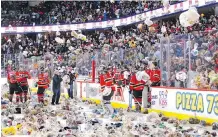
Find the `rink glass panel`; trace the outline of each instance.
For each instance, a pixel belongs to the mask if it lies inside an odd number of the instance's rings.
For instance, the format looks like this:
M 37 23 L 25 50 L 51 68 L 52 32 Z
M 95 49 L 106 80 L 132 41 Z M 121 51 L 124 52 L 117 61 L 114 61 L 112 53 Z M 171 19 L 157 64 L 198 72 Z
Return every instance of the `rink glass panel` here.
M 29 71 L 32 77 L 37 77 L 40 71 L 39 66 L 43 66 L 51 69 L 50 73 L 51 77 L 53 70 L 61 64 L 71 65 L 75 63 L 76 68 L 76 72 L 83 76 L 89 77 L 91 81 L 92 67 L 92 61 L 95 60 L 96 64 L 95 72 L 96 76 L 96 82 L 98 77 L 99 71 L 102 64 L 105 66 L 109 65 L 116 66 L 116 62 L 122 62 L 128 66 L 132 65 L 132 69 L 134 65 L 139 64 L 139 60 L 141 60 L 145 58 L 154 59 L 158 62 L 162 73 L 161 85 L 171 87 L 180 87 L 180 85 L 175 78 L 175 74 L 183 67 L 187 70 L 187 78 L 184 84 L 184 88 L 201 88 L 201 86 L 193 87 L 192 84 L 196 77 L 200 74 L 204 75 L 205 69 L 211 68 L 213 71 L 215 63 L 212 63 L 212 58 L 218 49 L 218 44 L 217 40 L 218 34 L 216 29 L 211 31 L 203 31 L 205 32 L 194 31 L 191 33 L 176 35 L 172 34 L 172 35 L 163 37 L 159 37 L 154 46 L 152 46 L 149 43 L 145 44 L 143 48 L 138 46 L 135 48 L 131 48 L 121 47 L 111 48 L 114 46 L 110 46 L 106 51 L 102 49 L 95 49 L 91 52 L 81 53 L 77 55 L 67 56 L 61 55 L 49 57 L 48 55 L 40 57 L 36 57 L 26 58 L 21 54 L 7 54 L 1 55 L 1 76 L 6 77 L 7 71 L 10 67 L 9 60 L 18 68 L 22 65 L 24 69 Z M 161 51 L 157 54 L 155 54 L 156 51 Z M 50 58 L 48 62 L 46 58 Z
M 79 54 L 76 58 L 76 66 L 77 70 L 75 71 L 77 71 L 79 75 L 85 76 L 89 76 L 91 73 L 92 68 L 91 63 L 92 65 L 91 61 L 92 63 L 92 54 L 88 52 L 87 53 Z
M 1 76 L 2 78 L 7 77 L 7 72 L 12 70 L 12 69 L 13 64 L 18 71 L 21 66 L 22 68 L 30 73 L 31 77 L 36 78 L 40 72 L 40 68 L 43 67 L 48 70 L 50 78 L 52 77 L 54 68 L 54 61 L 55 59 L 50 56 L 44 55 L 46 56 L 33 56 L 29 58 L 25 58 L 21 53 L 19 54 L 2 54 L 1 57 Z
M 111 48 L 106 52 L 103 50 L 99 50 L 99 49 L 94 51 L 94 59 L 96 63 L 96 80 L 98 77 L 101 70 L 102 72 L 101 67 L 102 65 L 106 67 L 109 65 L 118 68 L 116 67 L 121 67 L 117 64 L 120 64 L 122 62 L 128 66 L 132 65 L 133 67 L 133 64 L 137 64 L 139 61 L 140 55 L 142 54 L 137 54 L 143 50 L 141 48 L 137 48 L 125 49 L 120 47 L 116 47 L 115 49 Z
M 162 86 L 174 87 L 178 87 L 183 88 L 178 80 L 176 80 L 176 74 L 182 69 L 180 68 L 185 68 L 185 72 L 187 73 L 187 78 L 184 83 L 184 88 L 209 89 L 217 89 L 210 86 L 210 82 L 203 83 L 199 81 L 199 76 L 204 76 L 205 81 L 208 81 L 208 77 L 209 73 L 215 69 L 215 62 L 213 62 L 213 57 L 218 49 L 218 35 L 217 30 L 212 30 L 210 31 L 203 31 L 205 32 L 193 31 L 192 33 L 176 35 L 172 35 L 165 37 L 160 38 L 160 49 L 161 53 L 160 62 L 160 67 L 162 74 Z

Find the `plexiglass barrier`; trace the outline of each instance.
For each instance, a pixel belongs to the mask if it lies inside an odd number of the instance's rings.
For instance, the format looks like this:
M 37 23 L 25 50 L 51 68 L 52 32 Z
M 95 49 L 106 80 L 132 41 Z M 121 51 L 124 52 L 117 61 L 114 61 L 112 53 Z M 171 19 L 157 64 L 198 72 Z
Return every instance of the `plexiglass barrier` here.
M 127 48 L 121 47 L 111 48 L 109 44 L 109 49 L 94 49 L 93 52 L 88 52 L 75 54 L 63 55 L 54 55 L 46 54 L 45 56 L 41 57 L 24 58 L 22 54 L 14 55 L 6 54 L 8 55 L 1 55 L 1 59 L 2 77 L 6 76 L 7 72 L 12 68 L 10 64 L 14 64 L 18 69 L 20 65 L 23 65 L 26 70 L 29 70 L 32 76 L 35 77 L 38 75 L 40 69 L 39 68 L 42 63 L 45 68 L 50 68 L 51 72 L 51 76 L 54 69 L 61 65 L 72 65 L 72 64 L 76 67 L 76 71 L 80 76 L 89 76 L 90 80 L 92 76 L 92 61 L 95 60 L 95 78 L 98 78 L 99 70 L 101 65 L 107 66 L 108 65 L 116 66 L 118 63 L 129 66 L 131 65 L 134 66 L 144 59 L 151 61 L 157 61 L 162 73 L 161 85 L 171 87 L 189 88 L 204 89 L 218 89 L 218 30 L 209 30 L 211 31 L 199 32 L 194 32 L 186 34 L 173 35 L 162 37 L 153 45 L 149 44 L 143 46 L 145 47 Z
M 162 74 L 162 86 L 166 86 L 184 88 L 208 89 L 218 89 L 218 82 L 217 61 L 218 41 L 218 35 L 217 30 L 210 30 L 212 31 L 196 32 L 198 31 L 187 34 L 179 35 L 171 35 L 167 37 L 160 38 L 160 49 L 161 53 L 160 66 Z
M 30 73 L 33 78 L 36 78 L 40 72 L 40 68 L 42 67 L 48 70 L 50 78 L 52 77 L 54 68 L 54 61 L 52 55 L 48 54 L 47 54 L 43 56 L 34 56 L 30 58 L 26 58 L 21 54 L 2 54 L 1 57 L 1 77 L 7 77 L 7 74 L 8 72 L 13 70 L 13 68 L 14 66 L 17 71 L 21 67 L 25 70 L 26 70 Z
M 92 54 L 91 54 L 87 52 L 88 53 L 81 54 L 76 57 L 76 66 L 78 74 L 83 76 L 87 76 L 91 74 L 92 66 L 91 67 L 92 58 Z

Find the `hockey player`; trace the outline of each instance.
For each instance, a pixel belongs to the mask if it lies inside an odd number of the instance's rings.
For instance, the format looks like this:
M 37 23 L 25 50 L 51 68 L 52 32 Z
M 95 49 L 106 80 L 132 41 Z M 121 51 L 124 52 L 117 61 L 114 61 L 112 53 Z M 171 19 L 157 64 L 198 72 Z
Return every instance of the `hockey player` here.
M 142 102 L 142 93 L 144 86 L 144 85 L 140 80 L 139 82 L 136 78 L 136 72 L 138 71 L 137 69 L 139 68 L 135 68 L 135 70 L 133 70 L 130 81 L 130 91 L 132 95 L 133 93 L 135 105 L 136 106 L 136 110 L 137 112 L 141 111 L 141 107 L 140 106 Z
M 160 86 L 161 75 L 160 68 L 159 70 L 157 62 L 153 62 L 154 66 L 154 70 L 153 68 L 150 72 L 150 76 L 152 84 L 151 86 Z
M 114 76 L 115 81 L 117 88 L 116 89 L 116 93 L 120 95 L 121 96 L 121 100 L 124 101 L 123 96 L 123 92 L 122 87 L 124 84 L 124 76 L 123 73 L 125 72 L 120 70 L 122 69 L 117 69 L 117 70 Z
M 144 88 L 145 85 L 149 83 L 148 82 L 150 78 L 148 74 L 143 71 L 140 70 L 139 67 L 136 67 L 135 69 L 135 73 L 134 71 L 131 77 L 130 84 L 130 89 L 133 93 L 134 100 L 136 108 L 136 111 L 140 112 L 141 111 L 142 97 L 142 92 Z
M 123 85 L 122 85 L 124 89 L 124 90 L 128 90 L 129 94 L 130 92 L 129 97 L 129 104 L 128 111 L 132 109 L 132 97 L 131 90 L 129 88 L 130 83 L 131 75 L 130 69 L 126 66 L 124 66 L 123 71 L 122 75 L 123 73 L 124 82 L 123 80 Z
M 114 77 L 116 72 L 116 68 L 111 66 L 109 63 L 107 70 L 107 72 L 112 78 L 112 90 L 114 93 L 116 88 L 115 87 L 115 82 L 116 84 Z
M 37 95 L 38 97 L 38 101 L 39 103 L 43 103 L 44 105 L 44 96 L 45 88 L 46 90 L 49 86 L 50 81 L 49 78 L 48 74 L 44 72 L 44 68 L 42 66 L 41 71 L 41 72 L 38 76 L 38 83 L 37 81 L 38 87 Z
M 126 67 L 123 68 L 123 73 L 122 73 L 124 81 L 123 80 L 123 85 L 122 86 L 124 87 L 128 85 L 129 85 L 130 81 L 130 70 Z
M 147 61 L 143 61 L 144 69 L 146 73 L 150 76 L 151 76 L 151 70 L 148 65 L 148 62 Z
M 9 72 L 8 73 L 7 78 L 9 85 L 9 101 L 12 102 L 14 93 L 16 93 L 17 96 L 18 100 L 20 97 L 18 93 L 15 92 L 17 92 L 17 88 L 18 90 L 17 86 L 16 71 L 15 67 L 11 68 L 14 70 Z
M 144 87 L 142 95 L 143 99 L 143 108 L 147 108 L 150 107 L 151 101 L 151 90 L 150 85 L 149 84 L 151 84 L 150 82 L 152 82 L 150 81 L 146 83 L 149 83 L 144 85 L 146 86 Z M 150 76 L 150 80 L 151 80 L 152 70 L 150 69 L 147 61 L 144 61 L 142 62 L 144 66 L 143 65 L 145 73 L 148 74 L 149 78 Z
M 22 66 L 21 68 L 20 66 L 20 70 L 18 71 L 16 76 L 18 84 L 18 90 L 20 97 L 20 102 L 24 102 L 22 101 L 26 102 L 27 100 L 28 87 L 28 83 L 27 79 L 30 79 L 31 77 L 29 73 L 30 72 L 25 71 Z M 17 97 L 17 102 L 19 102 L 19 100 Z M 23 97 L 24 95 L 24 99 L 23 101 Z
M 110 101 L 112 96 L 113 96 L 114 92 L 113 88 L 112 90 L 113 86 L 113 78 L 111 74 L 111 67 L 110 67 L 105 70 L 104 79 L 103 77 L 104 81 L 104 85 L 105 85 L 103 93 L 103 101 L 104 105 L 108 108 L 110 114 L 112 115 L 114 113 L 114 109 L 112 108 L 111 103 Z
M 100 87 L 100 91 L 103 92 L 105 87 L 105 83 L 104 79 L 105 71 L 104 73 L 105 68 L 102 68 L 102 70 L 100 70 L 99 79 Z

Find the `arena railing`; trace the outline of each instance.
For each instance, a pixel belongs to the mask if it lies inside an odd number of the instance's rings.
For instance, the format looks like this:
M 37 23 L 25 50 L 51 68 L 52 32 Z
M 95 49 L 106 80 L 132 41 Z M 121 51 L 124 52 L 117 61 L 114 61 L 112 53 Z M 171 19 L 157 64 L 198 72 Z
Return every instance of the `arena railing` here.
M 149 18 L 153 19 L 171 15 L 171 14 L 175 14 L 186 10 L 193 6 L 198 7 L 213 6 L 218 3 L 218 0 L 188 0 L 183 2 L 171 5 L 167 8 L 165 7 L 150 11 L 149 11 L 132 16 L 124 18 L 111 20 L 98 22 L 92 22 L 75 24 L 57 25 L 37 26 L 14 27 L 1 27 L 1 33 L 26 33 L 41 32 L 60 31 L 65 31 L 76 30 L 105 28 L 116 26 L 120 26 L 132 24 L 140 22 L 147 18 Z

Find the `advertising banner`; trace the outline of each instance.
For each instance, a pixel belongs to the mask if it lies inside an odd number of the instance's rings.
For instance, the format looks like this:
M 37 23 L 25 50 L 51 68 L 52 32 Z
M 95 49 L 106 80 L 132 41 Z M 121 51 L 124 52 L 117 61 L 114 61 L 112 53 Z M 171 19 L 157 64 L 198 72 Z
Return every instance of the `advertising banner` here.
M 152 99 L 151 106 L 152 104 L 152 109 L 161 110 L 171 112 L 180 113 L 190 115 L 205 117 L 208 117 L 212 119 L 218 119 L 218 91 L 204 91 L 198 90 L 178 89 L 156 88 L 152 88 Z
M 37 26 L 17 27 L 1 27 L 1 33 L 19 33 L 38 32 L 58 31 L 81 30 L 86 29 L 89 29 L 104 28 L 108 27 L 117 26 L 127 25 L 141 21 L 144 21 L 141 19 L 152 18 L 156 18 L 160 17 L 164 15 L 168 15 L 174 13 L 186 10 L 190 7 L 194 6 L 197 7 L 201 7 L 206 6 L 210 4 L 217 4 L 218 2 L 218 0 L 188 0 L 183 2 L 171 5 L 167 8 L 165 8 L 165 7 L 146 12 L 129 17 L 125 18 L 112 20 L 108 21 L 95 22 L 83 23 L 67 25 L 59 25 L 41 26 Z

